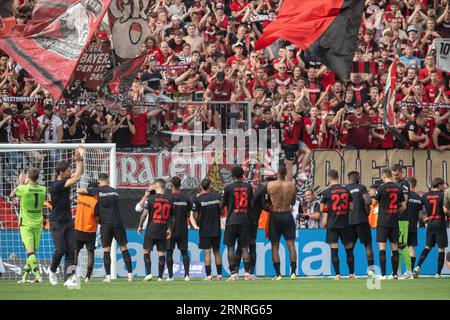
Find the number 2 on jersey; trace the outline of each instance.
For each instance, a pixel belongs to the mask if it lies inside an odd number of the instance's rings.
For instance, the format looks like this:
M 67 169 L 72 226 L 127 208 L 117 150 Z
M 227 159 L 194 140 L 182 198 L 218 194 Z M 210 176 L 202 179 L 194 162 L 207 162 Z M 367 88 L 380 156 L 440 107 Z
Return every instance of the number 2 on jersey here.
M 388 204 L 389 209 L 393 210 L 397 210 L 398 208 L 397 199 L 398 201 L 398 194 L 396 193 L 389 193 L 389 206 Z

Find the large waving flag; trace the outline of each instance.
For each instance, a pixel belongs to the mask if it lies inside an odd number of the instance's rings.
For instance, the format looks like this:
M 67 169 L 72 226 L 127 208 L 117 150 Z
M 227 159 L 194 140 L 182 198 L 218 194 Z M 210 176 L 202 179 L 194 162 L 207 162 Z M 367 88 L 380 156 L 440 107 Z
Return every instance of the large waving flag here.
M 352 64 L 352 60 L 355 49 L 364 6 L 364 0 L 285 0 L 275 21 L 269 24 L 264 30 L 263 34 L 255 44 L 255 49 L 259 50 L 268 46 L 278 39 L 284 39 L 313 54 L 339 76 L 348 80 Z
M 14 35 L 8 38 L 0 39 L 0 50 L 4 51 L 20 64 L 23 68 L 57 99 L 61 97 L 63 90 L 69 83 L 76 68 L 78 61 L 86 47 L 90 42 L 97 28 L 104 16 L 112 0 L 83 0 L 79 1 L 67 0 L 42 0 L 37 3 L 36 9 L 34 10 L 31 24 L 26 26 L 20 35 Z M 45 10 L 53 8 L 53 10 Z
M 130 89 L 147 56 L 145 54 L 135 58 L 127 60 L 118 66 L 104 74 L 103 78 L 103 82 L 99 90 L 99 94 L 103 97 L 105 106 L 109 109 L 118 109 L 125 99 L 124 98 Z
M 396 96 L 396 86 L 397 64 L 396 60 L 391 63 L 389 70 L 385 88 L 383 104 L 385 111 L 383 120 L 386 125 L 391 126 L 395 126 L 396 122 L 395 119 L 395 115 L 394 108 Z

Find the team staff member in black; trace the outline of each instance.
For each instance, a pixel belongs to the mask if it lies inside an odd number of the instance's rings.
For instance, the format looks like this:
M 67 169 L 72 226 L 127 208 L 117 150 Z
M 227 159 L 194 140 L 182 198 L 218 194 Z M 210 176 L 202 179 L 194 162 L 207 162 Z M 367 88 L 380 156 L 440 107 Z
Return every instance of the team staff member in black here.
M 239 260 L 234 256 L 236 241 L 241 249 L 245 272 L 245 280 L 252 280 L 250 273 L 249 244 L 250 222 L 250 215 L 252 211 L 253 200 L 253 189 L 251 185 L 243 181 L 244 170 L 239 166 L 234 166 L 231 171 L 234 182 L 225 187 L 221 206 L 223 209 L 226 205 L 228 211 L 223 243 L 227 246 L 229 264 L 231 274 L 230 281 L 234 281 L 238 279 Z
M 421 213 L 423 208 L 421 196 L 414 191 L 417 185 L 417 179 L 414 177 L 408 177 L 407 179 L 410 187 L 409 191 L 409 195 L 407 203 L 406 215 L 409 223 L 408 228 L 408 233 L 407 244 L 410 257 L 411 265 L 411 272 L 414 267 L 416 259 L 415 250 L 416 245 L 417 247 L 417 234 L 419 217 L 422 216 Z M 406 279 L 412 277 L 412 272 L 410 273 L 408 272 L 405 276 Z M 399 266 L 401 265 L 399 262 Z
M 426 245 L 420 256 L 418 264 L 414 271 L 414 278 L 418 278 L 421 266 L 432 248 L 437 244 L 438 248 L 438 264 L 436 278 L 441 278 L 441 273 L 444 263 L 445 253 L 445 249 L 448 245 L 448 241 L 446 225 L 446 216 L 450 216 L 450 212 L 444 213 L 444 187 L 445 181 L 441 178 L 437 178 L 432 181 L 432 190 L 422 196 L 422 202 L 428 216 L 425 220 L 427 222 Z
M 349 213 L 353 210 L 351 202 L 352 198 L 344 186 L 339 183 L 339 176 L 337 170 L 330 170 L 327 176 L 330 182 L 330 186 L 322 192 L 321 212 L 324 212 L 323 227 L 327 227 L 326 242 L 330 244 L 331 250 L 331 259 L 336 273 L 335 280 L 341 280 L 338 250 L 338 242 L 340 238 L 346 250 L 347 258 L 347 264 L 350 272 L 349 279 L 351 280 L 355 280 L 354 269 L 353 240 L 353 233 L 352 229 L 349 225 Z
M 110 257 L 111 246 L 113 238 L 116 240 L 122 253 L 124 262 L 128 272 L 128 281 L 132 283 L 133 279 L 131 257 L 127 248 L 127 240 L 126 231 L 120 216 L 119 203 L 119 195 L 117 190 L 109 185 L 109 176 L 105 173 L 101 173 L 98 178 L 99 188 L 79 189 L 76 191 L 80 194 L 87 194 L 91 196 L 96 196 L 98 201 L 97 208 L 95 212 L 97 221 L 100 225 L 100 233 L 104 256 L 104 264 L 106 275 L 104 282 L 111 282 L 111 255 Z
M 192 207 L 193 215 L 199 227 L 199 249 L 205 250 L 205 268 L 207 277 L 204 280 L 210 281 L 212 280 L 211 269 L 211 247 L 214 254 L 217 271 L 217 280 L 222 280 L 222 259 L 220 253 L 220 243 L 221 231 L 220 224 L 221 206 L 220 208 L 222 198 L 220 194 L 215 192 L 210 192 L 210 186 L 211 182 L 208 178 L 201 181 L 201 190 L 199 195 L 193 200 Z
M 56 273 L 61 261 L 62 257 L 65 256 L 65 261 L 64 276 L 66 281 L 65 285 L 69 285 L 70 281 L 75 285 L 76 277 L 75 271 L 76 267 L 75 233 L 73 226 L 71 207 L 70 191 L 72 186 L 79 182 L 84 171 L 83 155 L 85 151 L 84 147 L 80 146 L 74 153 L 74 159 L 76 162 L 76 170 L 72 177 L 72 174 L 69 162 L 65 161 L 60 162 L 56 168 L 56 180 L 52 181 L 50 185 L 50 199 L 52 203 L 52 211 L 50 217 L 50 228 L 55 248 L 49 272 L 49 280 L 52 285 L 57 285 L 58 281 Z
M 191 217 L 191 202 L 188 197 L 180 192 L 181 180 L 178 176 L 171 179 L 172 189 L 170 196 L 174 209 L 174 213 L 175 217 L 174 226 L 172 233 L 172 237 L 168 240 L 168 245 L 166 259 L 169 276 L 168 281 L 173 281 L 173 252 L 176 244 L 182 255 L 184 270 L 184 277 L 185 281 L 189 281 L 189 272 L 190 260 L 188 252 L 188 221 Z
M 373 268 L 374 262 L 372 243 L 372 238 L 370 226 L 368 220 L 368 215 L 369 213 L 368 206 L 372 202 L 367 189 L 364 185 L 360 184 L 360 174 L 356 171 L 350 171 L 347 175 L 350 183 L 345 188 L 350 194 L 353 205 L 353 210 L 350 210 L 348 220 L 353 232 L 353 239 L 352 241 L 355 245 L 358 238 L 365 247 L 368 266 L 369 267 L 368 274 L 370 278 L 374 276 Z
M 406 203 L 403 191 L 401 187 L 393 181 L 392 171 L 387 168 L 382 170 L 382 179 L 384 183 L 378 188 L 377 193 L 374 200 L 374 204 L 378 203 L 379 205 L 377 228 L 377 234 L 376 239 L 379 245 L 379 257 L 382 275 L 380 279 L 386 279 L 386 243 L 388 239 L 390 242 L 392 254 L 391 260 L 393 273 L 393 279 L 398 279 L 397 275 L 399 260 L 398 246 L 399 236 L 399 223 L 398 225 L 399 215 L 406 211 Z
M 144 239 L 144 260 L 146 271 L 146 276 L 143 281 L 149 281 L 153 279 L 151 272 L 151 264 L 150 253 L 156 244 L 159 258 L 158 281 L 162 281 L 162 278 L 166 261 L 165 256 L 168 242 L 167 240 L 171 238 L 174 222 L 174 208 L 169 196 L 165 195 L 165 181 L 161 179 L 157 179 L 155 183 L 155 188 L 156 194 L 149 197 L 147 201 L 146 207 L 140 219 L 138 230 L 138 234 L 141 235 L 145 219 L 149 214 L 149 218 Z

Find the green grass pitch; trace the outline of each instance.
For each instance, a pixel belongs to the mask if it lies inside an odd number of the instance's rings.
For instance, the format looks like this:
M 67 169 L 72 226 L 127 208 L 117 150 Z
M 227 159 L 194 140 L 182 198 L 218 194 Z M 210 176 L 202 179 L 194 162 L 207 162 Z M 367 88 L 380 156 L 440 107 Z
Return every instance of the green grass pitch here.
M 295 280 L 284 278 L 280 281 L 271 281 L 268 277 L 260 281 L 246 282 L 240 279 L 236 282 L 215 281 L 209 282 L 196 279 L 186 283 L 181 278 L 173 282 L 142 282 L 142 278 L 135 278 L 134 283 L 128 283 L 126 279 L 114 280 L 110 283 L 103 283 L 99 278 L 87 283 L 81 282 L 81 289 L 68 290 L 61 282 L 56 286 L 52 286 L 48 281 L 40 284 L 18 284 L 12 281 L 0 280 L 0 299 L 41 299 L 60 299 L 64 300 L 73 299 L 123 299 L 198 300 L 219 300 L 228 299 L 263 300 L 268 299 L 273 300 L 282 299 L 287 300 L 304 299 L 378 299 L 382 300 L 409 299 L 450 299 L 450 278 L 435 279 L 431 278 L 425 278 L 399 281 L 387 280 L 381 282 L 381 289 L 369 290 L 366 285 L 366 279 L 362 278 L 352 281 L 344 278 L 340 281 L 335 281 L 331 279 L 315 279 L 299 278 Z

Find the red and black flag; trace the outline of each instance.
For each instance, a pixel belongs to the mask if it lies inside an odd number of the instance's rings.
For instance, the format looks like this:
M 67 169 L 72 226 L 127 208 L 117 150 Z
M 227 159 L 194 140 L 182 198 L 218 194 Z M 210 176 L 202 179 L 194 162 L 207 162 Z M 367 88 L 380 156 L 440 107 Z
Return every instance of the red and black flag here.
M 360 27 L 364 4 L 364 0 L 285 0 L 275 21 L 269 24 L 264 30 L 263 34 L 255 44 L 255 49 L 259 50 L 268 46 L 278 39 L 284 39 L 313 54 L 339 76 L 348 80 L 352 64 L 353 55 L 356 47 L 358 32 Z
M 69 84 L 79 59 L 92 38 L 109 7 L 111 0 L 83 0 L 79 1 L 67 0 L 57 0 L 53 1 L 41 0 L 36 5 L 31 22 L 18 34 L 14 34 L 9 38 L 0 39 L 0 49 L 8 54 L 16 61 L 39 83 L 52 94 L 56 101 L 60 98 L 65 87 Z M 44 9 L 49 8 L 50 12 Z
M 123 95 L 127 94 L 131 87 L 146 58 L 146 54 L 127 60 L 122 63 L 118 66 L 104 74 L 103 78 L 103 82 L 99 90 L 99 94 L 105 98 L 105 106 L 111 109 L 115 109 L 119 107 L 121 102 L 123 102 Z

